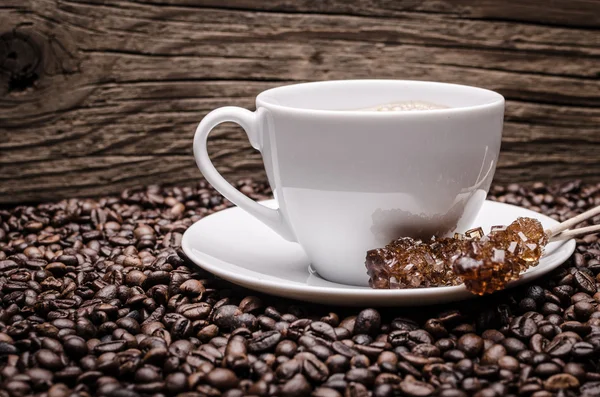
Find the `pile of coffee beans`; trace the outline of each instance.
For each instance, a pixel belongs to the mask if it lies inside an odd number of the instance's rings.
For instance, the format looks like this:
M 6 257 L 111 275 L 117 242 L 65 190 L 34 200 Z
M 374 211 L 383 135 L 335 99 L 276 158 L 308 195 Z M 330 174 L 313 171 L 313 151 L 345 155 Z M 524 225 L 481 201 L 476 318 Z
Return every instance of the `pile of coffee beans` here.
M 241 289 L 201 271 L 190 262 L 180 249 L 182 234 L 192 223 L 231 204 L 202 182 L 194 188 L 162 188 L 153 186 L 141 191 L 124 191 L 120 197 L 64 200 L 58 203 L 0 209 L 0 397 L 39 396 L 103 396 L 126 397 L 148 396 L 215 397 L 259 396 L 372 397 L 397 396 L 489 397 L 515 395 L 532 396 L 600 396 L 600 245 L 597 235 L 589 235 L 577 240 L 577 250 L 570 260 L 547 277 L 517 289 L 454 304 L 416 309 L 386 309 L 327 307 L 280 299 Z M 600 186 L 575 182 L 561 185 L 497 186 L 490 193 L 491 199 L 534 209 L 561 221 L 600 203 Z M 271 196 L 267 186 L 244 179 L 236 186 L 255 200 Z

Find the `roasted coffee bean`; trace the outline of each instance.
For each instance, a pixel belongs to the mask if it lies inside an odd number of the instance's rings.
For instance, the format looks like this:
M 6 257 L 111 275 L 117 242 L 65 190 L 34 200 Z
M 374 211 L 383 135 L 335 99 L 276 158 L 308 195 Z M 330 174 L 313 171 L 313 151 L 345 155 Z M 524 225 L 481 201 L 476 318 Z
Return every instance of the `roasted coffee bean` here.
M 515 318 L 511 323 L 510 326 L 511 333 L 516 337 L 522 339 L 528 339 L 537 332 L 537 326 L 535 322 L 532 318 L 527 318 L 524 316 Z
M 586 273 L 578 270 L 579 271 L 575 271 L 574 276 L 575 284 L 579 290 L 588 294 L 591 295 L 595 294 L 597 291 L 596 285 L 593 277 Z
M 507 338 L 501 341 L 501 343 L 506 349 L 508 354 L 515 355 L 522 351 L 527 349 L 527 347 L 523 342 L 518 339 L 514 338 L 510 337 L 512 338 Z
M 52 351 L 47 349 L 41 349 L 36 352 L 34 356 L 38 364 L 42 367 L 51 370 L 59 370 L 63 368 L 65 364 L 59 355 Z
M 248 343 L 248 350 L 255 353 L 258 352 L 262 352 L 273 349 L 277 345 L 281 339 L 281 334 L 276 331 L 267 331 L 262 333 L 251 339 Z
M 572 350 L 572 354 L 574 357 L 581 358 L 589 357 L 590 355 L 594 354 L 595 350 L 594 346 L 592 344 L 585 342 L 581 341 L 583 342 L 577 342 L 573 345 Z
M 311 386 L 302 374 L 297 374 L 281 386 L 281 395 L 294 397 L 298 397 L 309 396 L 311 392 Z
M 533 397 L 599 394 L 600 375 L 592 362 L 600 347 L 600 295 L 596 288 L 600 266 L 597 235 L 579 238 L 574 258 L 539 283 L 507 294 L 456 304 L 441 314 L 434 305 L 392 320 L 390 311 L 344 309 L 344 315 L 314 306 L 239 294 L 243 291 L 194 267 L 179 246 L 183 231 L 198 219 L 231 205 L 201 181 L 195 188 L 161 188 L 154 186 L 138 191 L 126 191 L 120 197 L 91 200 L 64 200 L 56 204 L 0 209 L 0 376 L 4 381 L 2 389 L 9 397 L 26 394 L 133 397 L 169 395 L 238 397 L 243 395 L 386 396 L 493 396 L 523 394 Z M 529 207 L 563 221 L 599 202 L 600 185 L 575 184 L 492 187 L 491 199 Z M 245 180 L 236 186 L 254 199 L 268 199 L 266 185 Z
M 206 375 L 206 381 L 212 386 L 220 390 L 226 390 L 237 387 L 239 381 L 237 377 L 234 372 L 228 369 L 222 368 L 215 368 Z
M 551 355 L 549 356 L 562 358 L 566 357 L 571 354 L 572 349 L 574 344 L 573 340 L 565 338 L 560 337 L 559 335 L 545 347 L 545 352 Z
M 553 362 L 543 362 L 536 366 L 536 367 L 533 373 L 538 376 L 543 377 L 541 378 L 546 378 L 550 376 L 561 372 L 562 368 L 557 364 Z
M 17 348 L 13 345 L 9 343 L 5 342 L 0 342 L 0 356 L 3 356 L 13 354 L 17 354 L 18 352 Z
M 66 354 L 75 359 L 78 359 L 84 356 L 88 353 L 88 348 L 85 339 L 77 336 L 71 336 L 63 342 L 64 350 Z
M 448 332 L 444 325 L 440 320 L 436 319 L 428 319 L 424 326 L 424 329 L 432 335 L 437 338 L 442 338 L 448 335 Z
M 424 397 L 432 395 L 435 390 L 435 387 L 427 383 L 417 380 L 413 377 L 411 375 L 407 375 L 403 381 L 399 385 L 401 392 L 405 395 L 411 397 Z
M 353 382 L 349 384 L 348 385 L 344 394 L 345 397 L 368 397 L 369 393 L 368 394 L 368 389 L 364 385 L 360 383 Z
M 325 382 L 329 375 L 329 371 L 327 366 L 317 358 L 311 358 L 309 357 L 303 361 L 302 367 L 304 375 L 310 380 L 314 383 L 321 383 Z
M 47 390 L 52 386 L 54 374 L 50 371 L 45 369 L 39 368 L 32 368 L 27 371 L 26 374 L 30 379 L 30 382 L 34 390 Z
M 581 321 L 585 321 L 589 319 L 589 318 L 595 310 L 597 305 L 587 301 L 580 301 L 574 304 L 574 311 L 577 318 Z
M 487 365 L 493 365 L 497 364 L 500 359 L 506 355 L 506 348 L 499 344 L 494 344 L 489 349 L 485 350 L 481 359 L 481 363 Z
M 372 371 L 366 368 L 353 368 L 346 372 L 345 378 L 347 382 L 351 382 L 360 383 L 366 386 L 370 386 L 374 383 L 375 376 Z
M 316 335 L 325 339 L 330 340 L 336 340 L 336 335 L 333 327 L 327 323 L 319 321 L 311 322 L 309 326 L 310 331 Z
M 95 354 L 98 355 L 105 353 L 112 352 L 117 352 L 126 349 L 126 342 L 122 340 L 116 340 L 114 341 L 110 341 L 101 343 L 95 346 L 94 351 Z
M 578 388 L 580 384 L 578 380 L 573 375 L 567 374 L 562 373 L 554 375 L 547 379 L 544 383 L 545 388 L 551 391 L 556 391 L 568 389 L 573 389 Z
M 230 338 L 225 349 L 224 356 L 224 362 L 226 366 L 234 370 L 247 369 L 250 364 L 248 360 L 246 343 L 246 339 L 239 335 L 237 335 Z
M 219 328 L 223 329 L 230 330 L 235 328 L 235 317 L 241 315 L 242 313 L 237 306 L 231 305 L 224 305 L 217 308 L 213 317 L 213 321 Z
M 369 367 L 371 363 L 369 358 L 365 355 L 360 354 L 355 356 L 354 356 L 350 359 L 350 363 L 351 367 L 356 368 L 365 368 Z
M 350 361 L 348 357 L 344 355 L 338 354 L 334 354 L 327 359 L 325 363 L 329 369 L 330 373 L 342 373 L 346 371 L 350 366 Z
M 484 343 L 482 338 L 478 335 L 469 333 L 462 336 L 458 339 L 457 348 L 463 352 L 470 357 L 476 357 L 482 351 Z
M 332 344 L 332 350 L 337 353 L 344 356 L 348 357 L 352 357 L 359 354 L 356 350 L 350 347 L 347 344 L 337 341 L 333 343 Z
M 454 362 L 460 361 L 466 357 L 465 353 L 463 351 L 456 349 L 452 349 L 445 352 L 444 351 L 443 358 L 446 360 Z
M 298 348 L 297 344 L 293 341 L 289 340 L 284 340 L 280 342 L 279 342 L 277 346 L 276 347 L 275 352 L 277 355 L 281 355 L 286 356 L 292 358 L 296 353 Z
M 193 297 L 197 297 L 205 292 L 205 287 L 199 280 L 191 279 L 186 281 L 180 285 L 179 290 L 182 294 Z
M 325 387 L 318 387 L 311 393 L 311 397 L 342 397 L 342 394 L 336 390 L 331 388 Z
M 381 318 L 380 313 L 373 309 L 367 309 L 360 312 L 355 320 L 354 329 L 354 334 L 368 334 L 375 335 L 379 331 L 381 323 Z
M 513 372 L 516 372 L 519 368 L 519 361 L 513 357 L 509 356 L 504 356 L 499 359 L 497 363 L 500 368 L 503 369 Z

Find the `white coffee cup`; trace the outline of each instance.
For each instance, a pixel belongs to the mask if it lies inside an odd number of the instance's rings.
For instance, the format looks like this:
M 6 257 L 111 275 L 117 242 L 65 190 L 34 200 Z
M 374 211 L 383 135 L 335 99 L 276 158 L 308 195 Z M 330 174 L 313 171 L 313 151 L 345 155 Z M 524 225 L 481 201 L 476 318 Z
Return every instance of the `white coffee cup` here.
M 428 238 L 434 235 L 447 235 L 468 229 L 483 204 L 493 177 L 500 149 L 505 99 L 493 91 L 468 86 L 431 82 L 390 80 L 348 80 L 297 84 L 267 90 L 257 96 L 255 112 L 236 107 L 223 107 L 210 112 L 199 124 L 194 139 L 194 153 L 197 164 L 209 183 L 228 199 L 267 225 L 286 239 L 301 244 L 319 276 L 334 282 L 362 286 L 368 285 L 365 263 L 366 251 L 384 245 L 401 236 Z M 268 178 L 280 209 L 273 210 L 255 202 L 230 185 L 214 168 L 207 153 L 207 138 L 213 128 L 223 122 L 236 122 L 246 131 L 251 145 L 262 153 Z M 391 112 L 361 111 L 355 110 L 404 101 L 422 101 L 448 107 L 444 109 Z

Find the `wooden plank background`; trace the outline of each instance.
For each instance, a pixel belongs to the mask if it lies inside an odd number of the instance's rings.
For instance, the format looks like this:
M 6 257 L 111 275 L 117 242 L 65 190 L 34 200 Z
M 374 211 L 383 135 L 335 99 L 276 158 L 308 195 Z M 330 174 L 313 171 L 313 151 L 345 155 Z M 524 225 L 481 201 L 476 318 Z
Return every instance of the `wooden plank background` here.
M 475 85 L 499 91 L 507 98 L 506 127 L 496 182 L 584 179 L 600 180 L 600 2 L 596 0 L 322 0 L 1 0 L 0 13 L 0 203 L 51 200 L 69 196 L 87 196 L 118 192 L 122 188 L 154 183 L 191 183 L 201 177 L 191 157 L 191 141 L 196 124 L 210 109 L 227 104 L 253 108 L 253 97 L 264 89 L 291 82 L 351 78 L 394 78 L 442 81 Z M 212 133 L 211 152 L 217 167 L 231 179 L 243 176 L 265 177 L 261 161 L 238 128 L 225 124 Z

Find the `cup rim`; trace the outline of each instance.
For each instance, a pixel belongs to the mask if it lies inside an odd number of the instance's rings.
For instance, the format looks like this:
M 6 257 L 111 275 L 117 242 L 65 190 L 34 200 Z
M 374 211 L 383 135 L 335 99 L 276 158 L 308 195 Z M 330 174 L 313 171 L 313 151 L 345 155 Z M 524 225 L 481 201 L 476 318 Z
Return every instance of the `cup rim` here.
M 344 79 L 340 80 L 328 80 L 296 83 L 283 85 L 268 89 L 258 94 L 256 98 L 256 108 L 264 107 L 292 113 L 317 115 L 326 115 L 337 116 L 341 115 L 355 117 L 355 116 L 366 117 L 413 117 L 417 115 L 424 115 L 443 114 L 473 111 L 494 107 L 500 105 L 504 105 L 505 99 L 502 95 L 492 90 L 468 85 L 432 81 L 418 80 L 386 79 Z M 385 112 L 341 109 L 316 109 L 278 104 L 268 100 L 268 96 L 283 91 L 292 91 L 303 87 L 321 85 L 336 85 L 352 83 L 357 83 L 366 84 L 371 83 L 380 84 L 387 83 L 401 83 L 415 85 L 432 85 L 446 87 L 452 87 L 474 91 L 483 92 L 496 98 L 493 101 L 469 106 L 454 107 L 438 109 L 416 110 L 410 110 L 398 112 Z

